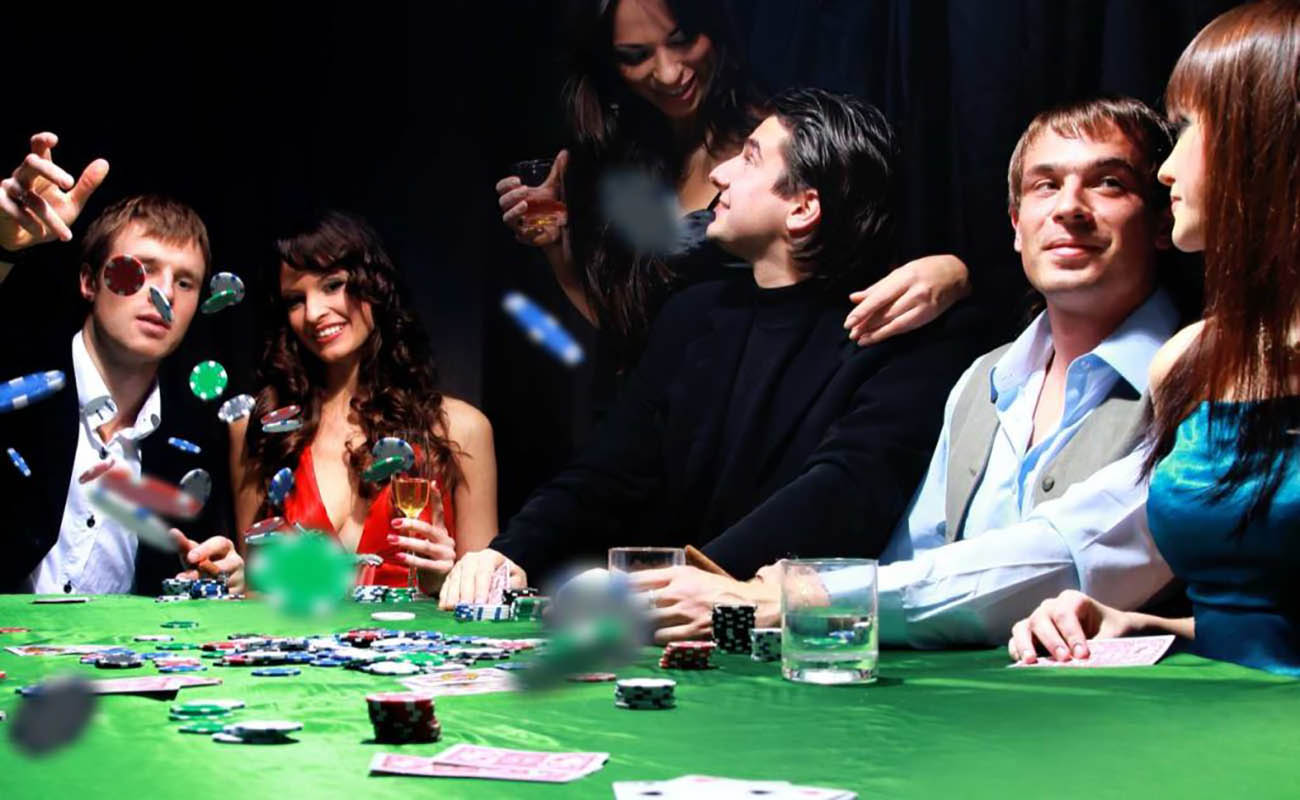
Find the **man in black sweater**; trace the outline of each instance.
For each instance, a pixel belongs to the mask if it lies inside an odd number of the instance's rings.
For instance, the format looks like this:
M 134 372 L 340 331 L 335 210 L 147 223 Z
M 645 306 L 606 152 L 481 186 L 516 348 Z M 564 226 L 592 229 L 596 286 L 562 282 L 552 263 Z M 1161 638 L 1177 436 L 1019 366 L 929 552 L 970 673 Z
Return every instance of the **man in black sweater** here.
M 753 264 L 753 280 L 710 282 L 682 291 L 668 302 L 655 322 L 645 354 L 595 439 L 571 465 L 537 491 L 487 550 L 468 554 L 450 571 L 441 595 L 442 606 L 484 601 L 493 571 L 509 560 L 512 585 L 535 582 L 575 560 L 602 560 L 609 546 L 694 544 L 733 575 L 748 577 L 761 565 L 789 556 L 874 556 L 880 551 L 921 476 L 940 427 L 944 397 L 979 346 L 961 308 L 915 332 L 859 349 L 843 330 L 849 290 L 882 275 L 892 255 L 896 144 L 881 113 L 855 100 L 816 90 L 795 90 L 773 98 L 770 115 L 749 135 L 741 154 L 715 168 L 710 177 L 721 193 L 707 234 L 723 248 Z

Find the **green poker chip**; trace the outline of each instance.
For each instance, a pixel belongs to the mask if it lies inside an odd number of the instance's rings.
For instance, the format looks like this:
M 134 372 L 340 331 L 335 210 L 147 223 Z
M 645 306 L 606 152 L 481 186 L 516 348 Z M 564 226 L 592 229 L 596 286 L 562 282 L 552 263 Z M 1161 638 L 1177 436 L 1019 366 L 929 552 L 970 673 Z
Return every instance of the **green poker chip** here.
M 362 474 L 362 478 L 369 482 L 381 482 L 406 469 L 405 459 L 398 454 L 375 460 Z
M 199 649 L 200 645 L 186 642 L 164 642 L 157 644 L 158 650 L 171 651 Z
M 224 367 L 216 361 L 209 360 L 198 363 L 192 370 L 189 377 L 189 385 L 193 393 L 202 400 L 209 401 L 219 398 L 224 392 L 228 384 L 228 376 Z
M 212 314 L 239 302 L 240 298 L 237 292 L 233 290 L 223 290 L 215 293 L 210 296 L 201 304 L 200 309 L 203 314 Z
M 210 720 L 195 720 L 178 728 L 178 731 L 182 733 L 203 734 L 212 734 L 222 732 L 226 723 L 222 721 Z
M 179 620 L 172 620 L 161 623 L 161 627 L 172 629 L 187 628 L 195 628 L 199 626 L 199 623 L 195 621 Z

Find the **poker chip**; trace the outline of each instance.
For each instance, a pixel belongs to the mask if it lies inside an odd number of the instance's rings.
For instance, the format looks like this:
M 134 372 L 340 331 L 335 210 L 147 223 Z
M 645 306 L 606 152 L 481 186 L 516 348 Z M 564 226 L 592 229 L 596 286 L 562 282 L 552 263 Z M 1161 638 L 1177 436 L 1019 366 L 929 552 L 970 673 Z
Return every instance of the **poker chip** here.
M 781 655 L 782 632 L 780 628 L 761 628 L 755 627 L 750 630 L 751 658 L 756 661 L 766 662 L 778 660 Z
M 384 692 L 366 695 L 366 702 L 376 741 L 387 743 L 426 742 L 439 741 L 442 730 L 436 715 L 434 697 L 408 692 Z
M 513 605 L 516 599 L 523 597 L 537 597 L 540 593 L 538 589 L 530 587 L 522 587 L 524 588 L 514 589 L 508 588 L 503 591 L 503 603 L 509 605 Z
M 580 673 L 567 676 L 567 680 L 573 682 L 607 682 L 617 680 L 616 673 L 602 672 L 594 672 L 592 673 Z
M 97 657 L 94 661 L 95 666 L 102 669 L 119 669 L 136 668 L 142 666 L 145 661 L 138 656 L 132 653 L 105 653 Z
M 174 319 L 174 313 L 170 302 L 162 292 L 155 286 L 150 286 L 148 290 L 149 298 L 155 308 L 165 324 L 170 325 Z
M 182 650 L 199 649 L 199 645 L 193 643 L 171 641 L 157 644 L 158 651 L 173 651 Z
M 211 740 L 222 743 L 264 745 L 289 744 L 297 741 L 289 737 L 246 737 L 229 734 L 224 733 L 215 733 L 211 736 Z
M 378 585 L 358 585 L 353 587 L 352 597 L 355 602 L 364 603 L 382 603 L 389 587 Z
M 581 345 L 558 322 L 555 318 L 526 296 L 518 292 L 510 292 L 503 297 L 502 306 L 506 312 L 531 340 L 567 366 L 575 366 L 583 361 L 584 355 Z
M 136 535 L 139 540 L 159 549 L 167 551 L 176 551 L 176 545 L 169 532 L 169 526 L 148 509 L 130 501 L 107 489 L 102 485 L 96 485 L 87 496 L 89 503 L 105 516 L 119 523 L 122 527 Z
M 110 259 L 104 270 L 103 275 L 105 284 L 109 290 L 118 295 L 127 296 L 133 295 L 143 287 L 145 280 L 145 272 L 143 263 L 138 259 L 128 254 L 121 254 Z
M 21 409 L 48 397 L 64 388 L 66 380 L 63 371 L 51 370 L 49 371 L 32 373 L 0 384 L 0 413 Z
M 193 442 L 177 437 L 169 437 L 167 441 L 169 445 L 181 451 L 196 455 L 201 454 L 201 447 Z
M 405 661 L 381 661 L 368 665 L 365 669 L 366 672 L 379 675 L 410 675 L 419 673 L 421 671 L 419 666 Z
M 180 488 L 160 479 L 146 475 L 136 476 L 124 467 L 106 472 L 99 480 L 97 488 L 110 492 L 128 502 L 165 516 L 192 519 L 200 512 L 202 503 Z
M 193 394 L 202 400 L 207 401 L 215 400 L 223 394 L 228 384 L 228 376 L 224 367 L 216 361 L 208 360 L 199 363 L 191 371 L 189 378 L 189 385 Z
M 299 418 L 293 418 L 272 423 L 262 424 L 262 432 L 270 434 L 283 434 L 295 431 L 303 427 L 303 420 Z
M 239 297 L 234 291 L 228 290 L 224 290 L 211 294 L 200 306 L 200 311 L 205 314 L 212 314 L 222 310 L 239 302 Z
M 190 589 L 195 580 L 184 578 L 168 578 L 163 580 L 162 587 L 164 595 L 188 595 Z
M 229 724 L 225 727 L 224 732 L 230 735 L 251 738 L 278 736 L 282 737 L 294 732 L 302 730 L 303 724 L 295 721 L 279 720 L 250 720 L 242 722 Z
M 362 473 L 362 479 L 369 482 L 381 482 L 404 470 L 405 460 L 398 454 L 373 461 Z
M 273 410 L 262 416 L 259 423 L 264 426 L 284 421 L 295 418 L 301 415 L 301 408 L 297 405 L 290 405 Z
M 205 671 L 206 667 L 199 665 L 176 665 L 172 666 L 165 666 L 159 667 L 157 671 L 161 674 L 188 673 L 191 672 Z
M 380 621 L 403 621 L 410 620 L 415 618 L 415 614 L 411 612 L 385 611 L 383 612 L 373 612 L 370 618 Z
M 0 627 L 0 634 L 24 633 L 30 631 L 30 629 L 25 627 L 9 626 Z
M 717 645 L 710 641 L 681 641 L 670 643 L 665 646 L 659 662 L 660 668 L 690 670 L 702 670 L 711 668 L 710 658 Z
M 410 602 L 415 599 L 415 589 L 407 587 L 388 587 L 384 597 L 384 603 L 401 603 Z
M 292 491 L 294 486 L 294 478 L 292 470 L 287 467 L 283 467 L 275 473 L 271 480 L 267 498 L 269 503 L 275 506 L 282 506 L 284 502 Z
M 271 667 L 251 670 L 251 675 L 258 677 L 287 677 L 296 676 L 301 673 L 300 669 L 293 667 Z
M 194 720 L 178 728 L 178 732 L 194 734 L 207 734 L 222 733 L 225 724 L 219 721 L 207 720 Z
M 171 629 L 187 629 L 199 627 L 199 623 L 195 621 L 181 620 L 171 620 L 161 623 L 161 627 Z
M 172 641 L 174 637 L 168 634 L 143 634 L 134 636 L 134 641 L 147 642 L 168 642 Z
M 342 667 L 346 662 L 340 659 L 328 658 L 317 658 L 311 662 L 311 665 L 317 667 Z
M 371 451 L 372 457 L 377 461 L 395 456 L 401 457 L 403 465 L 402 471 L 410 470 L 415 464 L 415 454 L 411 445 L 404 439 L 397 437 L 383 437 L 376 442 Z
M 747 653 L 751 652 L 750 630 L 754 629 L 757 606 L 750 604 L 714 604 L 712 612 L 713 639 L 725 653 Z
M 190 599 L 219 598 L 224 596 L 228 593 L 226 584 L 224 580 L 203 579 L 194 582 L 191 586 L 190 591 Z
M 199 504 L 200 508 L 206 503 L 212 488 L 212 478 L 206 470 L 197 468 L 186 473 L 182 478 L 179 484 L 180 490 L 190 496 Z
M 240 394 L 225 400 L 218 410 L 218 418 L 228 424 L 249 415 L 256 404 L 255 398 L 247 394 Z
M 614 696 L 616 707 L 632 710 L 657 710 L 674 708 L 676 704 L 675 693 L 676 682 L 668 679 L 635 678 L 616 681 Z
M 288 525 L 284 518 L 280 516 L 273 516 L 257 521 L 244 532 L 245 538 L 281 531 L 286 529 Z
M 549 598 L 538 595 L 517 597 L 511 605 L 515 620 L 529 620 L 536 621 L 541 619 L 549 602 Z
M 88 437 L 92 441 L 96 439 L 95 429 L 113 420 L 118 415 L 118 408 L 110 395 L 103 395 L 90 399 L 80 410 L 80 416 Z M 101 451 L 101 458 L 108 456 L 106 451 Z
M 32 473 L 29 466 L 19 452 L 14 447 L 8 447 L 7 453 L 11 462 L 20 473 L 27 477 L 31 477 Z

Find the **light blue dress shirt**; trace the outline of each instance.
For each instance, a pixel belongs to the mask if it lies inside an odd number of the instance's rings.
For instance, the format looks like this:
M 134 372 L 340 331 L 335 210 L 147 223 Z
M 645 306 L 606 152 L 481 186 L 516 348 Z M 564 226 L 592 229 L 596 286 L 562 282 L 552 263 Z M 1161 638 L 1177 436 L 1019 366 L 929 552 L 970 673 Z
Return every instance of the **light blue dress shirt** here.
M 1061 496 L 1034 506 L 1033 491 L 1040 473 L 1120 380 L 1145 393 L 1151 358 L 1174 331 L 1179 316 L 1165 292 L 1157 290 L 1106 339 L 1068 365 L 1062 416 L 1056 428 L 1029 447 L 1035 408 L 1054 347 L 1046 311 L 1039 315 L 1003 355 L 992 369 L 990 389 L 999 421 L 985 474 L 971 499 L 961 540 L 945 545 L 948 450 L 953 407 L 972 375 L 974 365 L 961 377 L 948 398 L 942 431 L 926 476 L 882 554 L 879 582 L 881 643 L 926 648 L 965 644 L 1003 644 L 1012 626 L 1044 600 L 1066 589 L 1080 589 L 1105 603 L 1124 608 L 1137 608 L 1173 577 L 1151 540 L 1145 516 L 1146 484 L 1138 478 L 1146 449 L 1142 446 L 1067 489 Z

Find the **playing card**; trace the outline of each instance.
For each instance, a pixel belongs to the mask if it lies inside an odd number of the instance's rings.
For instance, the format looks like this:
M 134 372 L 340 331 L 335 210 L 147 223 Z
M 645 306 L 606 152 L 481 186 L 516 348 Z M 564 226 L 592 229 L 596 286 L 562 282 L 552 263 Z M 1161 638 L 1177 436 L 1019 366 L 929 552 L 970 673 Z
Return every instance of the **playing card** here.
M 785 781 L 753 781 L 701 775 L 687 775 L 665 781 L 641 781 L 617 782 L 613 784 L 615 800 L 746 800 L 752 798 L 767 800 L 853 800 L 858 795 L 846 790 L 796 785 Z
M 87 655 L 111 649 L 116 645 L 60 645 L 42 644 L 38 645 L 12 646 L 4 649 L 9 652 L 21 656 L 49 656 L 72 655 Z
M 504 601 L 504 592 L 508 588 L 509 570 L 510 563 L 506 560 L 492 574 L 485 603 L 489 605 L 501 605 Z
M 1033 664 L 1018 662 L 1009 666 L 1014 667 L 1071 667 L 1075 668 L 1148 666 L 1156 664 L 1173 643 L 1175 637 L 1170 635 L 1089 640 L 1090 657 L 1086 659 L 1073 658 L 1069 661 L 1059 662 L 1042 656 Z
M 561 783 L 578 779 L 600 768 L 609 757 L 609 753 L 556 753 L 508 750 L 460 744 L 433 758 L 387 753 L 376 753 L 370 764 L 370 771 L 384 773 L 428 777 L 464 777 Z
M 492 668 L 482 669 L 459 669 L 412 676 L 404 678 L 400 681 L 405 687 L 413 691 L 436 696 L 456 696 L 518 690 L 518 684 L 508 671 Z
M 91 681 L 90 685 L 93 692 L 98 695 L 113 694 L 174 694 L 183 688 L 194 686 L 203 686 L 220 685 L 222 680 L 214 678 L 206 678 L 189 675 L 168 675 L 164 676 L 137 677 Z

